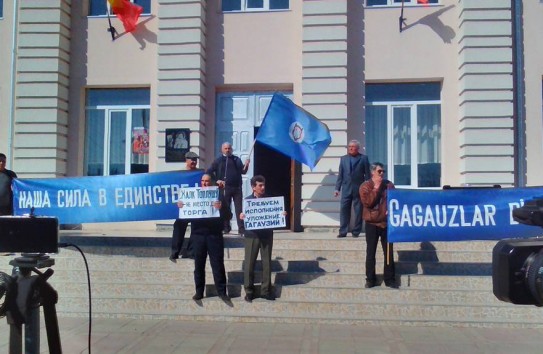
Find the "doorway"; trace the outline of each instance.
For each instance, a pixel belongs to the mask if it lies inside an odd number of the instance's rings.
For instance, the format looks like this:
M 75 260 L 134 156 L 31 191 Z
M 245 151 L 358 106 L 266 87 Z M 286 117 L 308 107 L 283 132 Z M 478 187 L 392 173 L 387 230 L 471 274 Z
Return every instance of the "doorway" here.
M 284 196 L 285 209 L 288 213 L 286 220 L 286 229 L 291 229 L 291 221 L 292 216 L 291 207 L 291 159 L 288 157 L 256 141 L 254 149 L 254 175 L 263 175 L 266 179 L 266 193 L 270 196 Z M 255 137 L 259 128 L 255 126 Z

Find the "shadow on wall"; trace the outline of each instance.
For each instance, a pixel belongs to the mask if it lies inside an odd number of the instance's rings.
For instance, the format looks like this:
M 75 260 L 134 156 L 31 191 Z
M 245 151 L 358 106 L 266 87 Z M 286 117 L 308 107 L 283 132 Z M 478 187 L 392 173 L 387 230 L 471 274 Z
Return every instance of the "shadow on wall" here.
M 138 22 L 136 29 L 131 33 L 136 40 L 140 45 L 140 50 L 145 50 L 147 42 L 152 43 L 157 43 L 157 34 L 151 31 L 146 27 L 146 23 L 152 20 L 157 16 L 152 15 L 142 21 Z M 115 40 L 127 34 L 127 32 L 123 32 L 116 35 Z
M 334 195 L 335 185 L 337 178 L 337 173 L 329 169 L 327 174 L 323 179 L 307 203 L 302 209 L 302 213 L 314 211 L 318 211 L 336 221 L 335 227 L 339 227 L 340 197 L 335 198 Z
M 414 22 L 403 27 L 403 32 L 414 26 L 419 25 L 425 25 L 429 27 L 442 39 L 444 43 L 451 43 L 453 38 L 455 38 L 456 34 L 453 28 L 443 23 L 439 17 L 442 14 L 446 12 L 455 7 L 455 5 L 451 5 L 444 8 L 434 12 Z

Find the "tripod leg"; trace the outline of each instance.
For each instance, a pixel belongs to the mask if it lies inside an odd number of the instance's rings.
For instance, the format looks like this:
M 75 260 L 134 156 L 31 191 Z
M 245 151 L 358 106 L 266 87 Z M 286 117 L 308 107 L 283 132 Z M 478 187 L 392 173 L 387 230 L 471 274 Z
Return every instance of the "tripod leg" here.
M 41 288 L 42 302 L 43 309 L 48 341 L 49 351 L 50 354 L 61 354 L 62 352 L 59 330 L 58 322 L 55 305 L 58 301 L 58 294 L 49 283 L 43 283 Z
M 39 306 L 27 310 L 27 317 L 25 323 L 25 353 L 40 353 L 40 308 Z
M 22 354 L 22 324 L 10 324 L 10 328 L 9 349 L 9 354 Z
M 62 352 L 59 330 L 58 321 L 54 302 L 49 304 L 44 304 L 43 306 L 45 323 L 46 327 L 48 342 L 49 350 L 50 354 L 61 354 Z

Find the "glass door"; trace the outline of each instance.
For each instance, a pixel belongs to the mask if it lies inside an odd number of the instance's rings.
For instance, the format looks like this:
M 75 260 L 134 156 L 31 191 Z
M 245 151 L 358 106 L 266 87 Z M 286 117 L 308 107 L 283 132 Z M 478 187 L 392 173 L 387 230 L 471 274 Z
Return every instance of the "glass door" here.
M 389 160 L 393 162 L 389 168 L 389 174 L 396 185 L 411 186 L 412 178 L 412 167 L 411 163 L 412 151 L 412 140 L 411 113 L 412 107 L 406 106 L 392 106 L 392 158 Z

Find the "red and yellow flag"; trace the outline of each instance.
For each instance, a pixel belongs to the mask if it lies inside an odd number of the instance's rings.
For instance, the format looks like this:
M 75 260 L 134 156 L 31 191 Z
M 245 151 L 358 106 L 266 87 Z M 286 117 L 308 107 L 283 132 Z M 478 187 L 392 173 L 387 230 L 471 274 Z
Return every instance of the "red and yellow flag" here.
M 423 4 L 425 6 L 429 6 L 429 0 L 417 0 L 418 5 L 419 4 Z
M 120 19 L 123 24 L 126 32 L 131 32 L 135 30 L 139 17 L 143 11 L 143 8 L 140 6 L 135 4 L 128 0 L 108 0 L 113 13 Z

